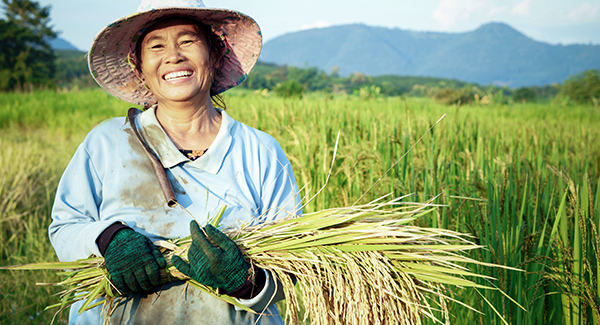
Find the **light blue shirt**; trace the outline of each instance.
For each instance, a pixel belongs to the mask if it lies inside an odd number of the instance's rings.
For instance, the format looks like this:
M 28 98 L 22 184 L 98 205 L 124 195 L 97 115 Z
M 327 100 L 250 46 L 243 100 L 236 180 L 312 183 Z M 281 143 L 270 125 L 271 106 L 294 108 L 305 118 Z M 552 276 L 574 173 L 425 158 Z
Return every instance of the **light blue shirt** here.
M 220 225 L 221 229 L 242 227 L 301 213 L 301 204 L 294 175 L 290 164 L 278 142 L 269 135 L 232 119 L 223 110 L 219 132 L 207 152 L 193 162 L 181 154 L 156 120 L 155 106 L 138 115 L 135 122 L 146 142 L 157 155 L 166 169 L 179 205 L 169 209 L 145 152 L 125 118 L 114 118 L 101 123 L 92 130 L 77 150 L 61 178 L 52 212 L 52 222 L 49 228 L 50 239 L 60 261 L 71 261 L 100 254 L 95 240 L 106 228 L 115 222 L 123 222 L 152 241 L 189 236 L 189 221 L 195 218 L 202 226 L 223 207 L 227 206 Z M 174 284 L 159 294 L 137 295 L 117 309 L 113 323 L 143 323 L 142 318 L 154 324 L 161 318 L 167 324 L 178 318 L 182 323 L 238 324 L 255 323 L 256 315 L 241 311 L 192 287 Z M 267 272 L 267 285 L 256 298 L 239 301 L 259 312 L 281 297 L 272 276 Z M 96 324 L 101 315 L 98 307 L 77 317 L 76 311 L 79 306 L 71 308 L 70 324 Z M 274 316 L 261 315 L 259 323 L 270 324 L 282 323 L 274 304 L 265 312 Z

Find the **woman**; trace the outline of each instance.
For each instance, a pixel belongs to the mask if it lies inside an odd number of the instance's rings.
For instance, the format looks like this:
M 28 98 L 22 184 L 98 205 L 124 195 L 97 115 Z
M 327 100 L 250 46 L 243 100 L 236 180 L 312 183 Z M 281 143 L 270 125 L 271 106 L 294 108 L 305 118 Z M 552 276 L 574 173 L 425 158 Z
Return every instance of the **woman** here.
M 71 261 L 93 255 L 104 256 L 114 286 L 125 295 L 110 319 L 113 324 L 281 324 L 281 319 L 273 303 L 283 298 L 275 279 L 270 273 L 252 266 L 244 260 L 239 248 L 218 229 L 203 225 L 223 207 L 227 206 L 220 225 L 221 229 L 256 224 L 300 212 L 298 190 L 290 164 L 276 140 L 229 117 L 224 110 L 214 108 L 211 98 L 243 81 L 256 62 L 262 41 L 259 28 L 251 18 L 233 11 L 206 8 L 200 0 L 175 0 L 157 1 L 143 0 L 137 14 L 126 17 L 108 26 L 96 38 L 89 54 L 90 71 L 99 84 L 116 97 L 145 107 L 144 112 L 130 119 L 116 118 L 103 122 L 91 131 L 75 153 L 60 181 L 53 209 L 49 235 L 60 261 Z M 190 232 L 194 241 L 188 255 L 189 263 L 175 257 L 172 262 L 180 271 L 201 283 L 217 288 L 262 315 L 248 313 L 180 282 L 160 286 L 160 271 L 166 263 L 152 241 L 189 236 Z M 160 160 L 178 203 L 171 208 L 166 204 L 159 181 L 148 158 L 145 148 Z M 98 324 L 104 319 L 98 307 L 78 315 L 79 304 L 71 308 L 69 324 Z

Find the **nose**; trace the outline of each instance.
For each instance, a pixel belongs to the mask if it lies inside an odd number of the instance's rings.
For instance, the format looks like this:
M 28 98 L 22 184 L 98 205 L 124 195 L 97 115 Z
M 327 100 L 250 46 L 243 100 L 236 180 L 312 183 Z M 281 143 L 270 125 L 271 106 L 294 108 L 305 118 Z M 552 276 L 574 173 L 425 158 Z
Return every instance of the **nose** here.
M 185 56 L 183 56 L 178 45 L 170 45 L 172 46 L 167 46 L 167 51 L 165 55 L 165 63 L 178 63 L 185 60 Z

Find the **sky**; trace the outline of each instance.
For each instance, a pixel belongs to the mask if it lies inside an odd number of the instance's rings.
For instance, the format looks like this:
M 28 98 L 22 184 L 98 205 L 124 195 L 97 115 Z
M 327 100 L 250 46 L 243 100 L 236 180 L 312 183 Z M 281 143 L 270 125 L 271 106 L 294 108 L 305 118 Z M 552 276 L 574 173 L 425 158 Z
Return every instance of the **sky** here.
M 248 14 L 256 20 L 261 28 L 265 42 L 287 33 L 308 29 L 355 23 L 360 23 L 368 25 L 418 31 L 453 32 L 471 31 L 486 23 L 493 22 L 505 22 L 532 39 L 552 44 L 600 44 L 600 0 L 370 0 L 366 1 L 342 0 L 204 0 L 206 6 L 233 9 Z M 127 15 L 135 13 L 140 0 L 36 0 L 43 6 L 51 5 L 51 25 L 60 33 L 59 37 L 63 38 L 82 51 L 88 50 L 96 34 L 109 23 Z

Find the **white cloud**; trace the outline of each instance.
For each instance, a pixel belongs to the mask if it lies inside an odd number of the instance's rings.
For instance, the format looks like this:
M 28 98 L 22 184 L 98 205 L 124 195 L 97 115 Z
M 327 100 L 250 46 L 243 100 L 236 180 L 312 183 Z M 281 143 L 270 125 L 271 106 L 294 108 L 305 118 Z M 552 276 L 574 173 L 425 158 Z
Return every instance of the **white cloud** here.
M 312 24 L 303 24 L 300 28 L 300 30 L 305 30 L 319 28 L 324 28 L 329 27 L 332 25 L 328 22 L 320 20 Z
M 483 1 L 481 0 L 441 0 L 433 14 L 433 18 L 441 27 L 448 28 L 452 27 L 461 22 L 467 21 L 472 15 L 486 11 L 490 5 L 488 0 Z
M 574 20 L 578 21 L 582 19 L 595 19 L 599 17 L 600 9 L 600 5 L 592 5 L 586 2 L 570 11 L 567 16 L 570 20 Z
M 491 7 L 488 12 L 488 16 L 491 17 L 499 16 L 507 11 L 507 7 L 506 6 L 502 6 L 500 7 Z
M 528 16 L 530 13 L 531 0 L 523 0 L 515 6 L 513 7 L 511 12 L 514 14 L 521 16 Z

